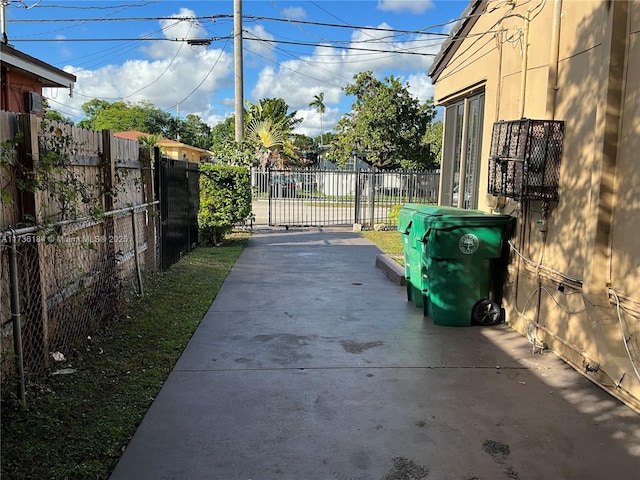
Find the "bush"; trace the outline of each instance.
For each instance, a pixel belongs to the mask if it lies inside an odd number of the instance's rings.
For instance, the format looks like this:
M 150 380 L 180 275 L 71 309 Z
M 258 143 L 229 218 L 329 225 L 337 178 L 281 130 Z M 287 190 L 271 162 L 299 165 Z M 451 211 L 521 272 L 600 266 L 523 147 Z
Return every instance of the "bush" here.
M 249 172 L 247 168 L 217 164 L 200 164 L 200 208 L 198 216 L 200 243 L 216 245 L 221 242 L 225 235 L 231 232 L 236 224 L 248 220 L 251 216 L 251 189 Z
M 389 209 L 388 216 L 388 224 L 391 225 L 397 225 L 399 212 L 403 206 L 404 205 L 394 205 Z

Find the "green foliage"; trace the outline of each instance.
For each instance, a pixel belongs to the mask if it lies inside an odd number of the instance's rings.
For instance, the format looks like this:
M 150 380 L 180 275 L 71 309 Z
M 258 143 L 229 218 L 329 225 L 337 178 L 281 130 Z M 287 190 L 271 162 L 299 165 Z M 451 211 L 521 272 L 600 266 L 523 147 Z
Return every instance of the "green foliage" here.
M 66 129 L 66 124 L 45 119 L 40 122 L 38 131 L 39 157 L 30 168 L 16 161 L 16 148 L 23 140 L 24 136 L 23 132 L 18 132 L 14 139 L 0 144 L 0 167 L 3 178 L 3 186 L 14 184 L 17 192 L 42 192 L 42 204 L 38 205 L 42 218 L 46 222 L 73 219 L 85 215 L 97 218 L 103 214 L 99 189 L 93 189 L 86 181 L 83 174 L 72 166 L 71 155 L 80 146 Z M 10 204 L 15 201 L 9 188 L 3 187 L 0 193 L 2 203 Z M 21 219 L 23 223 L 32 224 L 37 220 L 30 214 Z
M 247 141 L 255 147 L 256 157 L 263 168 L 271 166 L 282 168 L 288 165 L 298 165 L 300 154 L 292 140 L 293 130 L 303 120 L 296 117 L 296 111 L 288 113 L 288 106 L 282 98 L 266 98 L 261 100 L 256 104 L 247 101 L 246 120 L 246 133 Z
M 56 121 L 60 123 L 69 124 L 67 125 L 72 125 L 75 123 L 68 117 L 64 116 L 59 112 L 50 108 L 47 98 L 43 98 L 43 119 L 50 121 Z
M 209 149 L 209 140 L 211 133 L 211 128 L 205 123 L 201 119 L 198 115 L 188 114 L 184 120 L 177 122 L 178 133 L 180 142 L 199 148 L 205 149 Z
M 211 129 L 208 149 L 213 152 L 215 158 L 227 164 L 239 166 L 253 166 L 256 164 L 255 155 L 255 148 L 245 140 L 238 142 L 235 141 L 235 116 L 231 116 Z
M 319 94 L 315 95 L 313 101 L 309 103 L 309 107 L 312 107 L 316 109 L 320 115 L 320 144 L 324 143 L 323 142 L 323 115 L 326 111 L 326 107 L 324 103 L 324 91 Z
M 19 133 L 14 139 L 5 141 L 0 143 L 0 178 L 2 181 L 0 184 L 0 201 L 4 204 L 13 204 L 14 200 L 9 189 L 5 187 L 10 184 L 12 180 L 12 172 L 15 167 L 16 159 L 16 147 L 21 140 L 23 134 Z
M 87 117 L 78 124 L 82 127 L 99 131 L 105 129 L 117 131 L 139 130 L 151 134 L 166 134 L 172 118 L 170 114 L 159 109 L 149 102 L 134 103 L 121 101 L 110 103 L 103 100 L 94 99 L 82 105 L 82 109 Z
M 127 308 L 126 314 L 103 331 L 93 335 L 85 347 L 69 354 L 65 363 L 55 368 L 72 367 L 77 369 L 76 374 L 48 376 L 38 384 L 28 384 L 26 407 L 19 408 L 6 389 L 2 389 L 1 428 L 2 448 L 0 476 L 4 479 L 97 480 L 109 478 L 120 456 L 220 288 L 247 240 L 248 234 L 235 234 L 225 240 L 220 248 L 197 248 L 165 272 L 148 278 L 144 296 L 135 299 Z
M 238 223 L 248 220 L 251 216 L 251 189 L 249 172 L 246 167 L 233 166 L 218 164 L 200 164 L 200 210 L 198 216 L 201 243 L 217 245 Z
M 318 153 L 315 144 L 314 139 L 306 135 L 300 134 L 293 134 L 291 138 L 295 146 L 300 153 L 299 164 L 303 167 L 311 167 L 317 163 Z
M 437 121 L 430 124 L 425 134 L 424 140 L 430 147 L 430 162 L 432 167 L 436 168 L 441 162 L 443 131 L 443 125 L 441 121 Z
M 40 125 L 39 139 L 40 157 L 32 172 L 28 172 L 26 179 L 18 184 L 20 189 L 30 191 L 41 191 L 46 192 L 50 203 L 44 206 L 44 215 L 46 220 L 51 220 L 54 214 L 58 220 L 74 219 L 81 215 L 89 214 L 98 217 L 102 212 L 100 201 L 100 195 L 93 192 L 85 180 L 84 175 L 72 168 L 70 154 L 76 149 L 77 145 L 71 134 L 64 132 L 57 123 L 43 120 Z
M 375 79 L 370 71 L 354 76 L 355 82 L 345 87 L 345 93 L 357 97 L 352 106 L 352 111 L 341 118 L 336 127 L 337 135 L 326 157 L 342 166 L 354 154 L 358 154 L 368 163 L 379 169 L 391 169 L 401 167 L 407 169 L 424 169 L 430 167 L 431 157 L 428 144 L 425 140 L 425 135 L 431 122 L 436 114 L 432 99 L 422 104 L 408 92 L 408 85 L 403 85 L 398 78 L 391 76 L 382 81 Z
M 82 108 L 86 118 L 79 123 L 80 127 L 96 130 L 109 129 L 117 132 L 133 130 L 138 130 L 151 135 L 156 135 L 175 140 L 180 139 L 181 142 L 198 148 L 209 149 L 211 138 L 211 128 L 196 115 L 192 114 L 187 115 L 185 120 L 173 118 L 169 113 L 156 107 L 150 102 L 143 102 L 135 103 L 120 101 L 110 103 L 103 100 L 94 99 L 83 104 Z
M 210 138 L 211 144 L 209 148 L 213 153 L 215 157 L 226 163 L 234 165 L 256 166 L 260 163 L 263 167 L 272 166 L 281 167 L 304 164 L 300 150 L 295 144 L 293 130 L 302 120 L 296 117 L 296 112 L 288 112 L 288 106 L 284 100 L 279 98 L 265 98 L 255 104 L 247 101 L 244 122 L 245 126 L 244 137 L 241 142 L 235 142 L 235 116 L 231 116 L 211 130 Z
M 403 206 L 403 205 L 399 204 L 401 205 L 394 205 L 389 209 L 388 216 L 388 224 L 393 225 L 397 225 L 399 212 Z

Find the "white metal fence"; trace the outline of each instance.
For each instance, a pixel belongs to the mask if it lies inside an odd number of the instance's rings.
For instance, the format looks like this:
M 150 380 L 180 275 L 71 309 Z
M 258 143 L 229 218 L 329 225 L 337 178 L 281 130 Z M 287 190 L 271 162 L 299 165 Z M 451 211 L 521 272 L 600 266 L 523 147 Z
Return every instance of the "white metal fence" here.
M 438 203 L 439 171 L 420 172 L 402 171 L 385 171 L 303 170 L 253 170 L 251 175 L 254 200 L 254 208 L 255 224 L 275 226 L 335 226 L 361 224 L 372 227 L 376 224 L 395 224 L 394 206 L 409 203 Z

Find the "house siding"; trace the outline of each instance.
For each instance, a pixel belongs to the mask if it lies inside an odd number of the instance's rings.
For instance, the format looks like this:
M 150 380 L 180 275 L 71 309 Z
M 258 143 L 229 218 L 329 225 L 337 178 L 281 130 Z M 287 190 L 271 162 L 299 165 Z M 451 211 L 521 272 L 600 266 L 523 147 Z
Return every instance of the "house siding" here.
M 19 113 L 26 113 L 25 102 L 24 97 L 27 92 L 34 92 L 42 96 L 42 85 L 37 79 L 17 71 L 9 69 L 2 68 L 2 80 L 3 88 L 2 105 L 1 110 Z M 41 116 L 43 112 L 39 112 L 38 115 Z
M 593 380 L 635 408 L 640 408 L 640 381 L 633 368 L 640 369 L 640 221 L 640 161 L 640 77 L 634 73 L 640 71 L 640 2 L 574 1 L 542 2 L 539 12 L 527 2 L 516 1 L 514 7 L 506 5 L 493 9 L 480 5 L 475 13 L 482 13 L 468 35 L 434 78 L 436 103 L 444 106 L 456 100 L 468 87 L 483 81 L 486 95 L 478 208 L 490 211 L 491 197 L 487 197 L 488 159 L 493 121 L 526 118 L 564 120 L 565 128 L 558 202 L 551 202 L 546 233 L 540 231 L 542 203 L 508 201 L 501 211 L 519 217 L 514 243 L 533 266 L 513 257 L 505 299 L 508 322 L 520 332 L 536 336 Z M 554 54 L 554 8 L 561 5 L 556 88 Z M 616 296 L 622 306 L 620 319 L 616 305 Z M 542 269 L 534 268 L 541 261 Z

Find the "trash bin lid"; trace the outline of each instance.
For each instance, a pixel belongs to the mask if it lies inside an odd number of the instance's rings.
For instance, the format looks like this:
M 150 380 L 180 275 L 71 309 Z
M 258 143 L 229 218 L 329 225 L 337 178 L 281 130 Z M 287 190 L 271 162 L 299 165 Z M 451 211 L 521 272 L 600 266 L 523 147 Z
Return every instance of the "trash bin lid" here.
M 412 203 L 403 205 L 398 214 L 397 230 L 404 234 L 408 234 L 411 228 L 413 221 L 413 215 L 419 208 L 426 206 L 422 204 L 413 204 Z
M 414 223 L 420 222 L 422 228 L 425 233 L 429 230 L 438 230 L 460 228 L 487 227 L 499 227 L 504 228 L 515 219 L 512 216 L 491 214 L 479 210 L 442 206 L 425 206 L 418 209 L 414 214 Z
M 465 209 L 456 207 L 435 205 L 422 205 L 417 209 L 421 213 L 430 216 L 459 216 L 482 215 L 487 215 L 486 213 L 480 210 L 472 209 Z

